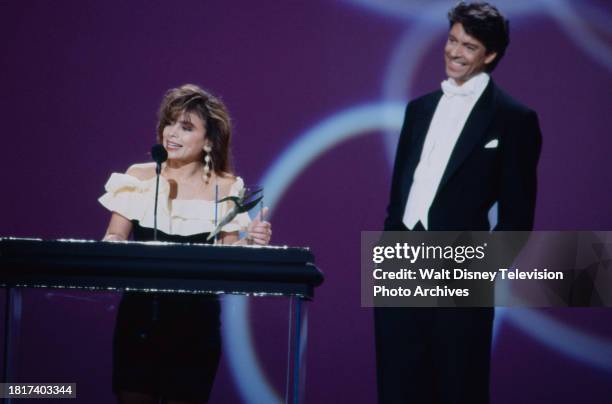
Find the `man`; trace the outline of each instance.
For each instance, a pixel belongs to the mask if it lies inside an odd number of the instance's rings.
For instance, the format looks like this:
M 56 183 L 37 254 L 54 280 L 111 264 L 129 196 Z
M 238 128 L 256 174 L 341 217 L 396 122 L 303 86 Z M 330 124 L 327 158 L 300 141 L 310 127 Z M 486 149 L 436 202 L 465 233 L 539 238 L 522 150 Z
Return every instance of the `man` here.
M 533 223 L 536 193 L 536 169 L 541 147 L 541 135 L 536 113 L 512 99 L 493 83 L 489 75 L 501 60 L 509 43 L 508 22 L 495 7 L 486 3 L 465 4 L 461 2 L 448 13 L 450 29 L 444 51 L 447 79 L 442 84 L 442 89 L 418 98 L 408 104 L 397 150 L 385 227 L 386 231 L 409 230 L 454 231 L 461 230 L 490 230 L 488 211 L 497 203 L 497 230 L 531 230 Z M 379 403 L 487 403 L 489 399 L 489 369 L 493 314 L 493 308 L 375 308 L 375 322 Z

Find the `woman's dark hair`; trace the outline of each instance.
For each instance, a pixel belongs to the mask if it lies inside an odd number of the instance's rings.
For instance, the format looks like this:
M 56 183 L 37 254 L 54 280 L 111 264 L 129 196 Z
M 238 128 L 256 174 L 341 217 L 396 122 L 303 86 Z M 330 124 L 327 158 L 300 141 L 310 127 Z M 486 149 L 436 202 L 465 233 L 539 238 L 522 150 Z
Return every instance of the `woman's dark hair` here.
M 211 156 L 213 164 L 213 169 L 216 175 L 222 176 L 233 173 L 231 162 L 230 150 L 231 130 L 231 121 L 226 107 L 222 101 L 207 91 L 194 84 L 186 84 L 179 87 L 168 90 L 165 95 L 161 104 L 158 115 L 157 138 L 158 143 L 162 143 L 163 131 L 166 126 L 173 123 L 184 113 L 193 113 L 201 118 L 205 126 L 205 136 L 211 143 Z
M 494 52 L 498 54 L 495 59 L 485 67 L 488 72 L 493 71 L 504 55 L 507 47 L 510 41 L 509 34 L 509 22 L 499 11 L 496 7 L 488 3 L 481 2 L 471 3 L 466 3 L 462 1 L 449 11 L 448 18 L 451 27 L 457 23 L 461 23 L 466 33 L 482 42 L 486 49 L 487 55 Z

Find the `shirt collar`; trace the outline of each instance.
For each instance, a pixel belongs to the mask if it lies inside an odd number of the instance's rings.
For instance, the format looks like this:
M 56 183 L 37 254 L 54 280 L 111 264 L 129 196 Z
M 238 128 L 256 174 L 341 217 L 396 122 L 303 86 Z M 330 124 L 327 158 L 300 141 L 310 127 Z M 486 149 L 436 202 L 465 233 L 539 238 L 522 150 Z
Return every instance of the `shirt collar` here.
M 445 95 L 450 97 L 455 96 L 469 96 L 482 94 L 490 79 L 489 75 L 485 72 L 481 72 L 471 78 L 461 86 L 457 85 L 454 79 L 448 78 L 441 83 L 441 88 Z

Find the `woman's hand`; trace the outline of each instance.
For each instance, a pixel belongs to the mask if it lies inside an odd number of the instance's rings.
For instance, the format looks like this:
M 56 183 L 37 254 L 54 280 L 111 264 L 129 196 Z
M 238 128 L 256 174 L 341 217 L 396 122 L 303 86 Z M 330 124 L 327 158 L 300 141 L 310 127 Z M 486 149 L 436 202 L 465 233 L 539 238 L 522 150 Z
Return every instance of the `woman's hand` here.
M 265 207 L 248 226 L 246 240 L 248 244 L 265 245 L 269 244 L 272 235 L 271 224 L 264 219 L 268 211 L 268 207 Z

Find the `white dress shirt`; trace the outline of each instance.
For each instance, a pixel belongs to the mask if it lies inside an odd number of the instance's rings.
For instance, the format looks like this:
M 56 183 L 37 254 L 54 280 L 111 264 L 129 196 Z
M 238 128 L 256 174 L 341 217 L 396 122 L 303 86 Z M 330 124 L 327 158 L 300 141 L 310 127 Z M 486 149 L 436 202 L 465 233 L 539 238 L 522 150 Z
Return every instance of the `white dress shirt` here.
M 428 213 L 434 199 L 453 150 L 463 128 L 475 104 L 484 91 L 490 79 L 488 74 L 482 72 L 473 77 L 462 85 L 458 86 L 453 79 L 449 78 L 441 83 L 443 94 L 437 106 L 427 133 L 420 159 L 415 171 L 403 217 L 403 223 L 411 230 L 419 220 L 427 230 L 428 226 Z

